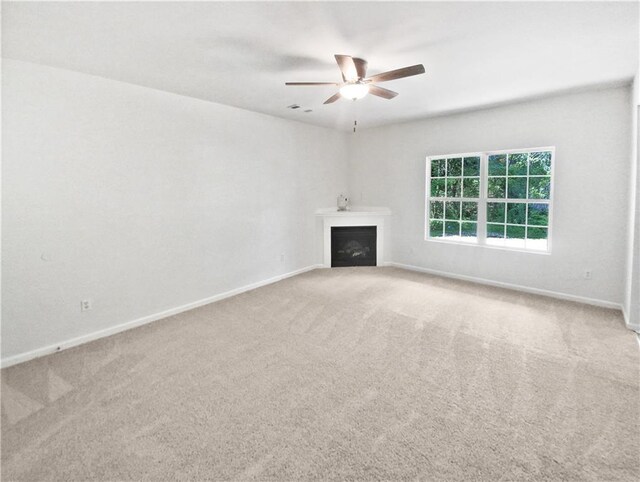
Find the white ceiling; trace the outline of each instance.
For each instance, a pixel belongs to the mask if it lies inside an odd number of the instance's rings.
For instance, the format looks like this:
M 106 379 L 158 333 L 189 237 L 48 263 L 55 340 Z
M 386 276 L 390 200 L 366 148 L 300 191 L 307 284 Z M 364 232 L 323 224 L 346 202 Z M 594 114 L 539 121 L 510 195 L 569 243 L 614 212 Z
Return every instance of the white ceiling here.
M 357 117 L 359 129 L 518 100 L 596 84 L 630 81 L 638 67 L 638 4 L 634 2 L 616 3 L 553 3 L 319 2 L 302 3 L 187 2 L 135 3 L 99 2 L 3 3 L 2 56 L 92 74 L 309 123 L 348 130 Z M 285 87 L 285 81 L 340 81 L 340 74 L 332 55 L 338 53 L 361 57 L 369 61 L 369 75 L 422 62 L 427 74 L 380 84 L 401 94 L 392 101 L 370 96 L 356 102 L 343 99 L 329 106 L 322 103 L 335 92 L 333 87 Z M 293 111 L 285 108 L 295 102 L 304 108 Z

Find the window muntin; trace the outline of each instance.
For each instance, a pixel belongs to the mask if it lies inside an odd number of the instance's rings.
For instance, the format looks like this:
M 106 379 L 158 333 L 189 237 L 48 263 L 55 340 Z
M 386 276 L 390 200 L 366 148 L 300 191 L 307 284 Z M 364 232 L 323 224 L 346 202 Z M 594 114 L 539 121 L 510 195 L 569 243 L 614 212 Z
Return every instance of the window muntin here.
M 524 149 L 443 156 L 427 157 L 427 214 L 426 239 L 455 242 L 460 241 L 483 245 L 539 252 L 549 252 L 552 179 L 554 148 Z
M 549 202 L 551 187 L 552 150 L 522 150 L 487 154 L 487 179 L 486 208 L 487 230 L 486 244 L 490 245 L 541 251 L 548 251 Z
M 479 155 L 472 154 L 463 156 L 452 156 L 437 158 L 432 158 L 429 164 L 430 174 L 428 210 L 428 228 L 431 237 L 468 242 L 477 242 L 478 206 L 478 200 L 480 196 L 480 170 L 481 159 Z

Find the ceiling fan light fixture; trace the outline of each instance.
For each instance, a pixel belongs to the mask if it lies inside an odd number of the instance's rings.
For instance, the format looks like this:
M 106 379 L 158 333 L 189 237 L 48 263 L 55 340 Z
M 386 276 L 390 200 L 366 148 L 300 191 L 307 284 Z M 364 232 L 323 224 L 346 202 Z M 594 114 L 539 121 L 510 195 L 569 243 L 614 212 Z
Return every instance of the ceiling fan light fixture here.
M 329 85 L 340 86 L 338 91 L 322 103 L 325 104 L 332 104 L 342 97 L 348 99 L 357 100 L 363 98 L 368 94 L 389 100 L 397 96 L 398 93 L 378 86 L 377 83 L 399 79 L 425 73 L 424 65 L 420 64 L 384 72 L 366 78 L 367 66 L 367 62 L 363 59 L 346 55 L 335 54 L 334 56 L 340 70 L 342 78 L 344 83 L 324 82 L 285 82 L 286 85 L 299 86 L 306 86 Z
M 341 96 L 345 98 L 355 100 L 360 99 L 367 95 L 369 91 L 369 85 L 361 83 L 352 83 L 342 86 L 339 90 Z

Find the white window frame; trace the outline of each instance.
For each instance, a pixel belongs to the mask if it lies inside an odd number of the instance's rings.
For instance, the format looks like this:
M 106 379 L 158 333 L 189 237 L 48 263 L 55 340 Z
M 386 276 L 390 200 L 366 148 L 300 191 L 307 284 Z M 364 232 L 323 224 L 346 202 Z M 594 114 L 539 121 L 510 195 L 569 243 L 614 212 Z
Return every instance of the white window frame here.
M 427 156 L 425 164 L 426 181 L 425 186 L 425 194 L 424 227 L 425 241 L 431 242 L 469 246 L 546 255 L 551 254 L 552 244 L 553 208 L 556 157 L 555 156 L 555 146 L 544 147 L 483 151 Z M 477 236 L 468 241 L 452 239 L 445 237 L 430 237 L 430 200 L 446 200 L 446 198 L 431 198 L 431 160 L 480 156 L 480 198 L 452 198 L 462 202 L 469 201 L 478 203 Z M 515 199 L 506 197 L 498 200 L 488 197 L 488 158 L 493 155 L 521 153 L 541 152 L 539 151 L 551 152 L 550 188 L 549 199 Z M 487 203 L 491 201 L 509 203 L 548 204 L 547 250 L 540 250 L 523 247 L 504 246 L 487 244 L 486 227 L 486 215 Z M 527 196 L 529 184 L 529 164 L 527 164 Z M 505 188 L 508 197 L 508 178 Z

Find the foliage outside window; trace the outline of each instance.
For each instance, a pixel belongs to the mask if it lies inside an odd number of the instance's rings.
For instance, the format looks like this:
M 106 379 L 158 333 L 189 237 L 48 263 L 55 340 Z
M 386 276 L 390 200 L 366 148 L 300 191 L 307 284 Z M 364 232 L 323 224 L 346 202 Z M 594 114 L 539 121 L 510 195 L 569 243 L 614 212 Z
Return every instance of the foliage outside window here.
M 544 252 L 549 252 L 553 154 L 554 148 L 541 148 L 427 157 L 427 204 L 426 239 L 467 243 Z
M 432 237 L 446 237 L 454 239 L 469 238 L 477 239 L 478 201 L 480 194 L 480 155 L 469 155 L 469 156 L 434 159 L 431 163 L 431 182 L 430 191 L 432 200 L 429 209 L 429 228 Z

